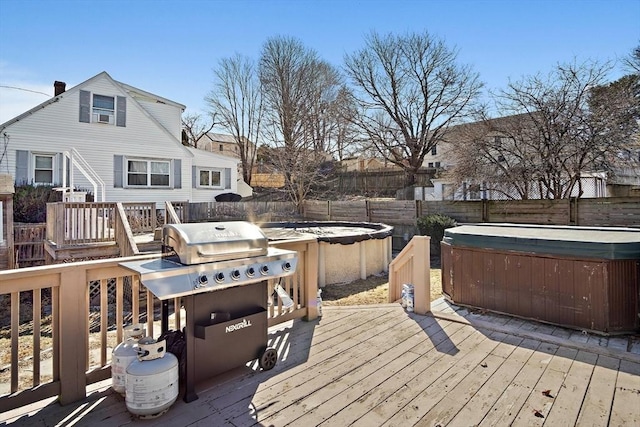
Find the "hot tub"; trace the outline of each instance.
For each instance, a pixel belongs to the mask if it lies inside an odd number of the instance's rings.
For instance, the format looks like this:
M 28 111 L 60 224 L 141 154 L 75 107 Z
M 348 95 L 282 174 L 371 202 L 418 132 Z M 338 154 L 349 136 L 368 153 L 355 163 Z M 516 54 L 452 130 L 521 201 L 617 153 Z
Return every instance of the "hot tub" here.
M 446 230 L 442 244 L 442 291 L 455 303 L 518 316 L 564 326 L 605 333 L 622 333 L 637 330 L 639 325 L 640 230 L 627 228 L 603 228 L 498 224 L 462 225 Z
M 322 287 L 328 284 L 347 283 L 359 279 L 364 279 L 371 275 L 378 274 L 388 271 L 388 266 L 392 257 L 391 252 L 393 227 L 378 223 L 331 221 L 319 221 L 317 222 L 276 222 L 259 224 L 263 231 L 269 240 L 287 240 L 301 238 L 315 237 L 319 243 L 318 268 L 318 285 Z

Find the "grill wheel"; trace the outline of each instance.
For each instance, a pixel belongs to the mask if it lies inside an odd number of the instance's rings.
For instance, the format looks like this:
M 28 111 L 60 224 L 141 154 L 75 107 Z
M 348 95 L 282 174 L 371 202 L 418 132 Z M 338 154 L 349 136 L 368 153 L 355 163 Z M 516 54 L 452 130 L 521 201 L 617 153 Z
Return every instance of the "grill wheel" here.
M 273 348 L 267 348 L 260 357 L 259 362 L 259 366 L 264 370 L 271 370 L 276 364 L 278 356 L 277 351 Z

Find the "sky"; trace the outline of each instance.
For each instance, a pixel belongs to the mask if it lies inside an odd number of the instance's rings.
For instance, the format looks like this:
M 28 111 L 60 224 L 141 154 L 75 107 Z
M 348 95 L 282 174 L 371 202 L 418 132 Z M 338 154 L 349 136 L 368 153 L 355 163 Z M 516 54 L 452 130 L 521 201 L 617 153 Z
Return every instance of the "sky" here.
M 220 60 L 238 53 L 257 59 L 267 38 L 282 35 L 295 37 L 333 65 L 342 67 L 344 56 L 364 47 L 365 36 L 371 32 L 402 34 L 427 31 L 458 50 L 458 62 L 472 66 L 488 89 L 497 90 L 524 76 L 550 72 L 558 63 L 578 61 L 618 61 L 628 56 L 640 43 L 640 0 L 256 0 L 0 0 L 0 124 L 53 97 L 53 81 L 65 81 L 68 89 L 104 71 L 116 80 L 186 105 L 186 113 L 205 114 L 208 108 L 204 99 L 213 87 L 213 72 Z M 622 65 L 617 65 L 611 73 L 611 81 L 625 74 Z

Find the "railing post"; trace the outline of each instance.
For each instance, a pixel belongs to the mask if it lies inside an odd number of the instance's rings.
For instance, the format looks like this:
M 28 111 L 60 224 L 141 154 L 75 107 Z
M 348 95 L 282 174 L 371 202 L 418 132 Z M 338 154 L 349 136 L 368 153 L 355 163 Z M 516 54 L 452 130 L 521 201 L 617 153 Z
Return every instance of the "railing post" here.
M 307 249 L 305 252 L 305 262 L 304 281 L 306 289 L 305 295 L 306 299 L 305 303 L 307 310 L 307 315 L 305 320 L 310 321 L 315 320 L 318 316 L 317 300 L 318 286 L 318 251 L 319 245 L 317 241 L 307 243 Z
M 59 372 L 65 372 L 60 378 L 60 403 L 63 405 L 86 398 L 86 379 L 88 339 L 88 323 L 87 314 L 88 289 L 85 269 L 77 269 L 65 269 L 61 272 L 59 285 L 60 293 L 59 307 L 60 331 L 59 335 L 60 343 L 59 349 L 60 353 L 59 361 L 60 367 Z
M 418 239 L 418 244 L 414 246 L 413 267 L 414 301 L 414 311 L 418 314 L 425 314 L 430 312 L 430 236 L 414 236 L 413 239 Z

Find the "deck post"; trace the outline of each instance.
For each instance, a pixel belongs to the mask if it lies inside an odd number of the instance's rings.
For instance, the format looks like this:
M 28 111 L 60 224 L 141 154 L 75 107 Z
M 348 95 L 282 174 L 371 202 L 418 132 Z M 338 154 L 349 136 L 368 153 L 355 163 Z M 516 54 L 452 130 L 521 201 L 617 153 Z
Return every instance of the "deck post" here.
M 77 401 L 86 397 L 86 375 L 88 355 L 88 321 L 87 317 L 88 309 L 88 288 L 85 268 L 61 270 L 59 287 L 61 291 L 59 316 L 60 322 L 60 355 L 59 359 L 60 371 L 65 373 L 60 378 L 60 403 L 63 405 Z
M 418 314 L 424 315 L 430 312 L 430 236 L 414 236 L 413 239 L 418 239 L 414 248 L 413 267 L 414 301 L 414 311 Z

